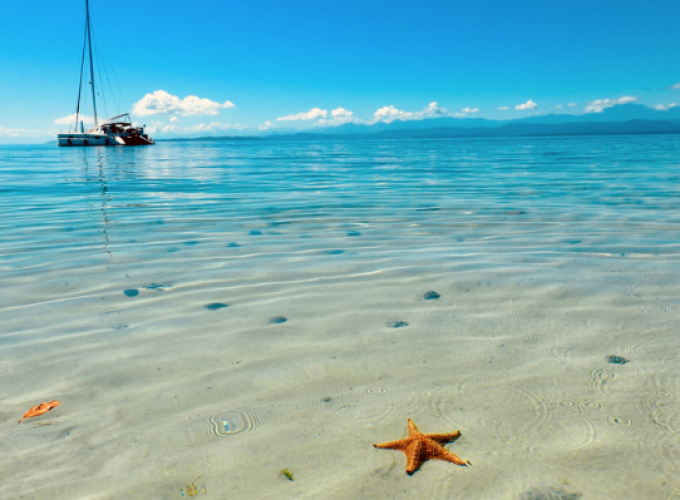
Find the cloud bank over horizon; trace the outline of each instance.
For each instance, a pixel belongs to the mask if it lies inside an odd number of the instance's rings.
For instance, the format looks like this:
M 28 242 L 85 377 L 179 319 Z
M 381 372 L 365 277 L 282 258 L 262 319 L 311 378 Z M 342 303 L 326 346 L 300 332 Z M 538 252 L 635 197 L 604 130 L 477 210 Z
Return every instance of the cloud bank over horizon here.
M 341 107 L 336 108 L 330 111 L 330 118 L 328 110 L 315 107 L 307 111 L 283 116 L 276 118 L 276 122 L 316 121 L 315 126 L 332 126 L 350 123 L 361 124 L 390 123 L 394 121 L 410 121 L 449 116 L 458 117 L 463 117 L 473 113 L 478 113 L 481 109 L 469 107 L 462 108 L 459 113 L 449 113 L 446 108 L 442 107 L 434 101 L 420 111 L 405 111 L 397 108 L 393 105 L 384 106 L 374 111 L 372 119 L 366 120 L 357 118 L 352 111 Z M 260 130 L 267 130 L 276 126 L 269 120 L 259 126 Z
M 221 109 L 236 108 L 231 101 L 219 102 L 193 95 L 182 98 L 162 90 L 157 90 L 146 94 L 134 104 L 132 114 L 139 118 L 154 115 L 164 119 L 153 120 L 146 128 L 150 134 L 172 136 L 203 134 L 209 135 L 231 132 L 235 135 L 257 135 L 263 132 L 275 132 L 278 128 L 283 133 L 293 133 L 297 130 L 309 130 L 319 127 L 332 127 L 346 124 L 369 125 L 385 123 L 416 121 L 446 117 L 463 118 L 480 114 L 480 107 L 466 106 L 455 112 L 450 112 L 436 101 L 432 101 L 422 109 L 415 111 L 401 109 L 392 104 L 380 107 L 366 118 L 360 118 L 351 110 L 340 106 L 330 109 L 312 107 L 307 111 L 289 114 L 266 120 L 258 125 L 238 123 L 223 123 L 219 121 L 198 122 L 200 116 L 217 115 Z M 640 98 L 631 95 L 615 98 L 597 99 L 587 102 L 582 111 L 576 112 L 577 101 L 540 107 L 536 101 L 529 99 L 525 102 L 511 106 L 487 107 L 486 112 L 497 110 L 511 113 L 516 117 L 539 116 L 546 113 L 546 108 L 559 110 L 569 108 L 568 113 L 577 115 L 602 112 L 611 107 L 638 102 Z M 0 128 L 0 137 L 44 137 L 57 131 Z M 669 100 L 664 103 L 646 104 L 648 108 L 663 112 L 676 108 L 678 104 Z M 72 126 L 75 121 L 75 113 L 52 120 L 54 124 Z M 92 117 L 80 115 L 86 126 L 92 126 Z M 680 87 L 680 83 L 665 88 Z
M 466 107 L 455 113 L 450 112 L 433 100 L 429 105 L 418 111 L 406 111 L 391 105 L 381 107 L 374 112 L 371 119 L 363 119 L 356 117 L 353 111 L 340 107 L 330 110 L 314 107 L 307 111 L 281 116 L 273 120 L 267 120 L 258 126 L 249 126 L 238 123 L 232 124 L 215 122 L 203 123 L 182 127 L 178 126 L 179 119 L 174 114 L 168 122 L 156 121 L 146 128 L 150 133 L 171 134 L 219 133 L 228 131 L 242 133 L 274 132 L 281 127 L 281 122 L 312 122 L 307 127 L 330 127 L 350 123 L 368 125 L 380 123 L 388 124 L 398 121 L 407 122 L 446 117 L 463 118 L 479 112 L 480 108 Z M 637 102 L 639 98 L 631 96 L 625 96 L 618 98 L 599 99 L 588 102 L 582 114 L 600 113 L 605 109 L 620 105 Z M 538 109 L 538 103 L 529 98 L 525 103 L 515 104 L 514 110 L 523 112 Z M 650 105 L 646 106 L 657 111 L 666 111 L 677 106 L 677 103 Z M 552 109 L 575 108 L 579 103 L 570 102 L 566 104 L 553 105 Z M 296 130 L 310 130 L 310 128 L 305 129 L 285 128 L 286 133 Z M 507 111 L 513 109 L 508 106 L 503 106 L 496 109 Z M 73 115 L 57 120 L 61 121 L 73 120 Z
M 15 129 L 0 127 L 0 137 L 9 138 L 44 138 L 50 135 L 57 134 L 53 131 L 42 130 L 22 129 Z

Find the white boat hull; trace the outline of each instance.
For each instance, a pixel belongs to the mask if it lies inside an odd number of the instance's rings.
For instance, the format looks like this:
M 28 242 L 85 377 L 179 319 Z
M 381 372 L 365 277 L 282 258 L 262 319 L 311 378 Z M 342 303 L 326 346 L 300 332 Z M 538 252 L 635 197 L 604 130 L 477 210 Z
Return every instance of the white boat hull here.
M 114 138 L 107 135 L 100 134 L 78 133 L 64 133 L 62 134 L 58 134 L 58 140 L 59 146 L 90 146 L 113 145 L 118 145 Z
M 122 137 L 118 135 L 112 135 L 93 133 L 62 133 L 58 135 L 58 146 L 77 146 L 75 147 L 92 146 L 147 145 L 153 144 L 153 140 L 140 137 Z

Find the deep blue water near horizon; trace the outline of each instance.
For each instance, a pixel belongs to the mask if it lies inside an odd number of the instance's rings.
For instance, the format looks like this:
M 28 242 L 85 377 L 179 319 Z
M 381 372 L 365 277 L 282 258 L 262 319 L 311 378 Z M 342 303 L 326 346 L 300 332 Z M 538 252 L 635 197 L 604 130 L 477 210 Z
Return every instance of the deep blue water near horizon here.
M 192 484 L 217 498 L 344 498 L 343 484 L 353 476 L 352 498 L 392 498 L 398 492 L 424 490 L 430 498 L 640 498 L 680 498 L 680 472 L 673 457 L 680 433 L 680 375 L 676 335 L 680 301 L 680 136 L 638 135 L 488 139 L 163 142 L 144 148 L 58 148 L 53 145 L 0 146 L 0 430 L 0 498 L 75 498 L 88 493 L 105 499 L 142 490 L 146 498 L 181 498 Z M 407 417 L 415 415 L 434 433 L 460 427 L 465 439 L 448 447 L 476 463 L 472 469 L 429 463 L 404 484 L 402 456 L 372 449 L 370 443 L 400 438 Z M 342 465 L 327 471 L 323 446 L 305 451 L 306 431 L 329 441 Z M 61 407 L 18 426 L 16 422 L 31 405 L 59 398 Z M 342 434 L 357 427 L 370 448 L 348 444 Z M 297 466 L 297 480 L 281 484 L 280 470 Z

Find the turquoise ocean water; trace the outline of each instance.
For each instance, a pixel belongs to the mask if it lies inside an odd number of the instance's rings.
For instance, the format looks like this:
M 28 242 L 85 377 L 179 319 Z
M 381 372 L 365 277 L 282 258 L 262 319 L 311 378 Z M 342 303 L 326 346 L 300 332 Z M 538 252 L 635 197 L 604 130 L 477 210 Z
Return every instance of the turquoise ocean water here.
M 676 136 L 612 136 L 521 139 L 173 142 L 146 148 L 58 148 L 54 146 L 0 146 L 0 498 L 402 498 L 559 499 L 680 498 L 680 335 L 680 139 Z M 440 433 L 461 429 L 462 437 L 447 448 L 473 463 L 469 468 L 429 460 L 411 477 L 404 473 L 404 453 L 374 449 L 372 444 L 405 437 L 407 418 L 412 418 L 423 432 Z M 16 423 L 30 407 L 54 399 L 62 403 L 48 414 Z

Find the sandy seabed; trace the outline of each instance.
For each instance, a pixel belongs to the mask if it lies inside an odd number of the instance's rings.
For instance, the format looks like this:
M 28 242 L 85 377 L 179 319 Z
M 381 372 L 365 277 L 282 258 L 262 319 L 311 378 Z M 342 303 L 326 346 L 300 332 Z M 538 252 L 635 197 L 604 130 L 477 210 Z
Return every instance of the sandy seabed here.
M 423 210 L 420 198 L 395 213 L 369 206 L 353 216 L 316 217 L 301 209 L 269 210 L 267 217 L 249 213 L 227 222 L 205 213 L 151 213 L 114 222 L 123 209 L 108 203 L 108 222 L 86 230 L 76 224 L 94 212 L 67 213 L 76 230 L 66 232 L 29 224 L 4 243 L 3 285 L 0 291 L 0 472 L 0 497 L 9 499 L 230 498 L 311 498 L 328 499 L 441 498 L 537 500 L 680 498 L 680 475 L 676 453 L 680 430 L 680 380 L 677 336 L 680 272 L 676 243 L 667 240 L 667 227 L 629 213 L 621 219 L 605 210 L 594 223 L 587 211 L 547 215 L 535 201 L 520 207 L 448 204 L 440 197 Z M 446 447 L 473 464 L 469 467 L 429 460 L 412 476 L 406 475 L 404 453 L 374 449 L 373 444 L 405 437 L 409 417 L 427 434 L 461 430 L 462 437 Z M 55 398 L 62 404 L 47 414 L 16 423 L 29 407 Z M 23 241 L 42 242 L 11 253 Z M 611 363 L 608 355 L 624 357 L 627 363 Z M 424 299 L 433 290 L 440 298 Z

